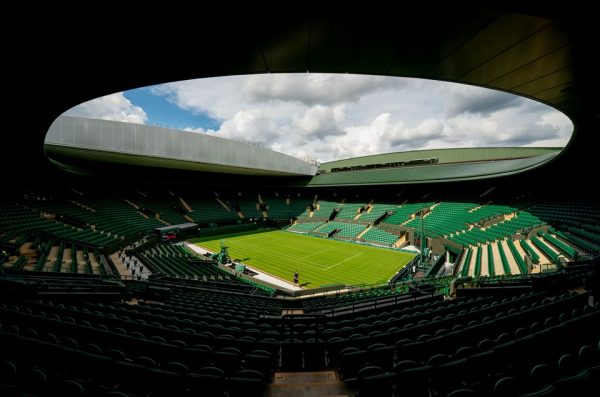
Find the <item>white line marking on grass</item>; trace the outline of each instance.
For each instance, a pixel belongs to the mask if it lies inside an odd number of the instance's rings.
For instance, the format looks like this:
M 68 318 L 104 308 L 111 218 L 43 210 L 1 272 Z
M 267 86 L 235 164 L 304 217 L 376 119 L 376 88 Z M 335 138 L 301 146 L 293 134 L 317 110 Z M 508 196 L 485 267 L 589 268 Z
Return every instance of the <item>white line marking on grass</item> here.
M 315 262 L 303 259 L 293 254 L 287 254 L 283 252 L 276 252 L 279 257 L 287 258 L 292 262 L 296 262 L 303 263 L 309 265 L 322 265 L 322 263 L 320 262 Z M 246 244 L 239 242 L 237 242 L 237 247 L 245 248 L 250 247 L 255 247 L 254 245 L 250 244 Z M 280 245 L 272 244 L 273 246 L 277 248 L 281 248 L 281 246 Z M 271 244 L 267 243 L 264 243 L 263 246 L 268 246 Z
M 305 256 L 300 257 L 299 259 L 305 260 L 305 259 L 310 257 L 319 255 L 328 251 L 330 251 L 330 249 L 325 249 L 318 251 Z
M 333 265 L 323 269 L 324 270 L 328 270 L 341 264 L 355 258 L 363 253 L 358 253 L 354 255 L 353 256 L 339 262 Z

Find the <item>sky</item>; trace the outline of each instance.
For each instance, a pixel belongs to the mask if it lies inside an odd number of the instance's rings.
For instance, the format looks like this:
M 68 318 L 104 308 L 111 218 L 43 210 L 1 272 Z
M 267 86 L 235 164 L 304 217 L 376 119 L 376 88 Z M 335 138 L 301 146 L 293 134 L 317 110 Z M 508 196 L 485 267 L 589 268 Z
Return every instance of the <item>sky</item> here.
M 112 94 L 83 103 L 67 111 L 65 115 L 94 118 L 160 126 L 207 134 L 252 143 L 300 158 L 316 160 L 321 162 L 367 155 L 412 150 L 442 148 L 511 146 L 566 146 L 573 129 L 571 121 L 562 113 L 550 107 L 532 100 L 498 91 L 460 84 L 411 78 L 359 75 L 307 73 L 303 74 L 275 74 L 219 77 L 175 82 Z

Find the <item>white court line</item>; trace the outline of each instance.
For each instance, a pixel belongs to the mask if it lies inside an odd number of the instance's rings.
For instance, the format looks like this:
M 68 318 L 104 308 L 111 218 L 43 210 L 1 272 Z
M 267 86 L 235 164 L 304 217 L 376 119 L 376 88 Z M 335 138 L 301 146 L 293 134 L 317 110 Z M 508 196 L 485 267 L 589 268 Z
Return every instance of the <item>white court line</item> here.
M 320 262 L 315 262 L 303 259 L 293 254 L 286 254 L 282 252 L 277 252 L 280 257 L 286 258 L 292 261 L 302 262 L 302 263 L 310 265 L 322 265 L 322 263 Z M 254 245 L 250 244 L 245 244 L 241 242 L 236 242 L 237 246 L 242 248 L 247 247 L 254 247 Z M 262 245 L 269 246 L 281 247 L 280 245 L 274 244 L 265 243 Z
M 358 256 L 362 254 L 360 253 L 358 253 L 353 256 L 348 258 L 333 265 L 323 269 L 324 270 L 328 270 L 352 259 L 353 259 Z
M 308 255 L 301 257 L 300 259 L 306 260 L 305 259 L 310 257 L 319 255 L 325 252 L 330 251 L 330 249 L 325 249 L 318 251 Z

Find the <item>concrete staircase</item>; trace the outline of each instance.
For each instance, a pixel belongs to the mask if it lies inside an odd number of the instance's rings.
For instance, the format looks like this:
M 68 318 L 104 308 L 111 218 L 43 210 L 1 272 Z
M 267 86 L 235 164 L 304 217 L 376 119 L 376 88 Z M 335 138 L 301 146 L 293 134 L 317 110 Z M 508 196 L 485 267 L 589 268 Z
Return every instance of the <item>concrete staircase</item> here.
M 370 225 L 366 228 L 356 236 L 356 240 L 357 239 L 363 238 L 362 237 L 366 232 L 372 228 L 372 225 Z
M 354 392 L 348 388 L 346 384 L 339 379 L 335 371 L 319 371 L 317 372 L 275 372 L 273 383 L 269 384 L 265 392 L 265 397 L 349 397 L 354 396 Z
M 191 207 L 183 198 L 180 197 L 178 198 L 182 206 L 189 212 L 193 212 L 193 209 Z

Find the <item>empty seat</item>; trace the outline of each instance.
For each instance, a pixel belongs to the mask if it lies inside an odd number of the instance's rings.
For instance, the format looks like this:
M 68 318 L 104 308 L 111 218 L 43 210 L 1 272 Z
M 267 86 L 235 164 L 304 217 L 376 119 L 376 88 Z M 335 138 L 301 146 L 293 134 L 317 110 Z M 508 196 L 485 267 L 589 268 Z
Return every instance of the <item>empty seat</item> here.
M 17 368 L 14 362 L 8 361 L 2 361 L 0 364 L 0 384 L 6 384 L 8 385 L 15 384 L 17 379 Z
M 502 377 L 496 381 L 493 388 L 493 392 L 494 396 L 505 397 L 511 397 L 516 395 L 518 390 L 518 383 L 516 378 L 512 377 Z
M 393 387 L 394 375 L 395 374 L 386 372 L 384 369 L 376 366 L 368 366 L 363 368 L 358 372 L 356 385 L 358 389 L 357 397 L 370 397 L 391 396 Z
M 262 397 L 266 386 L 263 376 L 258 371 L 248 370 L 243 370 L 236 373 L 227 380 L 227 383 L 230 397 L 236 397 L 240 396 L 249 397 Z
M 55 388 L 55 392 L 59 395 L 67 397 L 80 397 L 85 395 L 85 391 L 83 385 L 78 382 L 74 380 L 61 380 L 56 383 Z
M 38 368 L 29 368 L 25 373 L 23 385 L 23 388 L 27 393 L 35 395 L 43 395 L 46 393 L 47 383 L 48 383 L 46 374 L 42 370 Z

